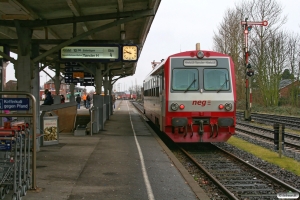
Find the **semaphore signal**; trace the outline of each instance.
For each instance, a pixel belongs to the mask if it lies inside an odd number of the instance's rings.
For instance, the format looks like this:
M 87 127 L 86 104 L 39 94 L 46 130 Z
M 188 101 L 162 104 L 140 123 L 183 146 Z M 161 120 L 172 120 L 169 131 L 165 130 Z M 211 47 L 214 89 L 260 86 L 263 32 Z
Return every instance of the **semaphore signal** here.
M 241 25 L 243 26 L 244 34 L 244 41 L 245 69 L 245 75 L 246 99 L 246 109 L 244 113 L 244 119 L 248 121 L 251 121 L 251 115 L 252 99 L 251 82 L 251 78 L 254 74 L 254 70 L 252 69 L 251 68 L 251 64 L 249 63 L 249 59 L 250 53 L 248 49 L 248 35 L 254 25 L 265 26 L 269 25 L 268 24 L 268 21 L 264 20 L 265 21 L 248 21 L 248 18 L 245 18 L 245 21 L 241 21 Z

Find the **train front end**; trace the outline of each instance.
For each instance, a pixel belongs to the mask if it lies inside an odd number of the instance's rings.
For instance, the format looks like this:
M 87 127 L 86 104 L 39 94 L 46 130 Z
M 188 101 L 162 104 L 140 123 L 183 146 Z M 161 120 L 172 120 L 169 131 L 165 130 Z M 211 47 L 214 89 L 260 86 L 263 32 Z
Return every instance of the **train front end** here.
M 226 142 L 235 132 L 235 128 L 236 120 L 235 116 L 236 112 L 236 103 L 235 82 L 234 65 L 232 59 L 227 55 L 216 52 L 195 50 L 181 53 L 169 57 L 165 66 L 165 72 L 166 92 L 165 103 L 163 112 L 163 131 L 175 142 L 181 143 L 200 142 Z

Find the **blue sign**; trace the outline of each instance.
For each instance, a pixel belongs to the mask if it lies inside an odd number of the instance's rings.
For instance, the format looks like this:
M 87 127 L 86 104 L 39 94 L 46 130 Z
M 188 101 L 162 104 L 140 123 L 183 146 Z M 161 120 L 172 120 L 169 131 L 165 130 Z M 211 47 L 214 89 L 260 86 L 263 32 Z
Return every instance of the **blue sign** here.
M 0 110 L 29 110 L 29 98 L 0 98 Z

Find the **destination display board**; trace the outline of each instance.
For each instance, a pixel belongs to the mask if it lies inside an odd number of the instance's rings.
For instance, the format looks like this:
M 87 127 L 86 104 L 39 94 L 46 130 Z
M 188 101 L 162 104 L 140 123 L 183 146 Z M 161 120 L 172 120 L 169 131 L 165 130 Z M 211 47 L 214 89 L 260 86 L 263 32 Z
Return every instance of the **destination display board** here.
M 96 84 L 93 82 L 82 82 L 81 81 L 80 86 L 93 86 Z
M 80 83 L 94 81 L 94 77 L 91 73 L 85 72 L 82 71 L 82 72 L 70 70 L 71 71 L 73 72 L 65 72 L 65 83 Z
M 29 98 L 0 98 L 0 110 L 29 110 Z
M 70 60 L 75 61 L 80 60 L 84 60 L 103 61 L 118 61 L 120 58 L 120 47 L 118 46 L 65 46 L 67 47 L 63 47 L 60 51 L 60 59 L 63 60 Z
M 83 72 L 84 71 L 84 67 L 80 66 L 74 66 L 72 67 L 65 67 L 65 72 Z

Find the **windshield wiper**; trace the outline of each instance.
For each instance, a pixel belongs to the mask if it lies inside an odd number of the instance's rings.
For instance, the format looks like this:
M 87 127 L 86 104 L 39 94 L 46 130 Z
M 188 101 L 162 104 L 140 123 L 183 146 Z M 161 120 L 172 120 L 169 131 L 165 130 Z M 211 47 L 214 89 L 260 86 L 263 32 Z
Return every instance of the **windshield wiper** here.
M 187 89 L 183 92 L 186 93 L 188 90 L 196 80 L 197 79 L 194 79 Z
M 221 91 L 225 84 L 226 83 L 230 80 L 225 80 L 225 81 L 222 85 L 217 91 L 217 93 Z

